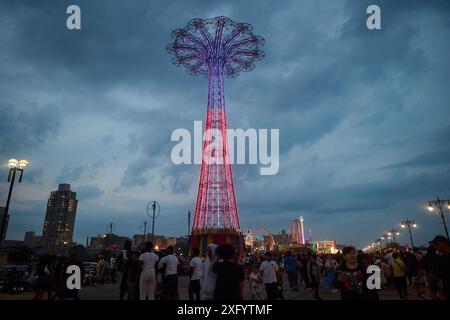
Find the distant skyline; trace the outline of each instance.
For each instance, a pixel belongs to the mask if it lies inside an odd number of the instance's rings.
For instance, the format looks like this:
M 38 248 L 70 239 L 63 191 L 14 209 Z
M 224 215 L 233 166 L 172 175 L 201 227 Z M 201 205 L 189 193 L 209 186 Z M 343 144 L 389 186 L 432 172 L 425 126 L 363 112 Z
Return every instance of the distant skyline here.
M 203 77 L 189 77 L 173 64 L 165 49 L 173 29 L 184 27 L 190 19 L 225 15 L 236 21 L 252 23 L 256 33 L 265 38 L 265 59 L 257 63 L 255 70 L 225 82 L 228 128 L 280 128 L 280 165 L 278 175 L 259 176 L 259 165 L 233 165 L 233 173 L 237 204 L 243 231 L 263 226 L 274 233 L 290 229 L 291 221 L 303 215 L 306 231 L 311 224 L 313 238 L 363 247 L 392 228 L 400 228 L 400 222 L 408 217 L 418 222 L 413 234 L 416 244 L 424 244 L 444 231 L 439 215 L 426 211 L 427 201 L 439 196 L 444 199 L 450 198 L 450 98 L 449 23 L 450 5 L 449 1 L 376 1 L 382 12 L 382 30 L 366 29 L 366 9 L 372 1 L 237 1 L 143 1 L 0 1 L 0 168 L 0 206 L 4 205 L 8 190 L 6 161 L 11 158 L 31 160 L 21 184 L 16 184 L 11 205 L 7 239 L 23 239 L 24 232 L 33 231 L 41 235 L 48 196 L 61 183 L 69 183 L 79 199 L 75 228 L 74 240 L 84 245 L 86 237 L 105 233 L 108 222 L 115 221 L 116 234 L 129 236 L 140 233 L 140 224 L 146 218 L 146 204 L 154 199 L 160 203 L 162 213 L 155 223 L 155 233 L 177 236 L 187 234 L 187 211 L 194 212 L 200 165 L 175 166 L 170 160 L 170 133 L 177 128 L 193 128 L 194 121 L 204 121 L 207 100 L 206 81 Z M 66 7 L 77 3 L 82 9 L 82 30 L 68 31 L 65 24 Z M 408 233 L 402 232 L 398 242 L 409 243 Z

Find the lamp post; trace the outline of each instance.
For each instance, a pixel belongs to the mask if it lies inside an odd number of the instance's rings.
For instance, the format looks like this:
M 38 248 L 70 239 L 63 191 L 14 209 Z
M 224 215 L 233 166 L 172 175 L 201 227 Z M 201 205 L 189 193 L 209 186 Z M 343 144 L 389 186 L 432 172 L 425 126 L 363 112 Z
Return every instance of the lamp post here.
M 409 220 L 409 218 L 408 218 L 404 221 L 402 221 L 401 226 L 403 228 L 408 228 L 411 244 L 412 249 L 414 249 L 413 238 L 412 239 L 411 227 L 414 228 L 418 227 L 417 226 L 416 224 L 413 220 Z
M 115 227 L 115 226 L 114 222 L 110 222 L 107 226 L 107 232 L 109 235 L 109 247 L 113 246 L 112 245 L 112 237 Z
M 399 234 L 398 230 L 393 229 L 391 230 L 387 233 L 388 235 L 393 237 L 393 242 L 396 243 L 396 236 L 400 235 Z
M 450 239 L 446 223 L 445 216 L 444 216 L 442 207 L 445 202 L 447 203 L 447 207 L 450 212 L 450 200 L 441 200 L 440 201 L 439 196 L 437 196 L 437 200 L 432 200 L 428 202 L 428 209 L 429 211 L 433 211 L 435 206 L 436 207 L 437 207 L 441 216 L 446 234 L 447 239 Z
M 9 209 L 11 197 L 14 185 L 16 174 L 18 170 L 20 172 L 19 181 L 17 182 L 21 183 L 24 171 L 25 168 L 29 165 L 29 161 L 25 160 L 21 160 L 19 161 L 15 159 L 10 159 L 8 162 L 9 173 L 8 176 L 8 180 L 7 180 L 10 184 L 5 210 L 2 219 L 0 234 L 0 247 L 4 235 L 6 239 L 6 225 Z
M 147 242 L 147 220 L 144 220 L 141 224 L 141 231 L 143 231 L 144 237 L 144 243 Z
M 388 240 L 389 236 L 386 234 L 384 234 L 380 236 L 380 239 L 385 241 L 385 245 L 387 248 Z
M 154 228 L 155 218 L 157 218 L 159 216 L 160 212 L 160 208 L 159 203 L 155 201 L 152 201 L 148 203 L 147 208 L 147 212 L 148 216 L 152 219 L 152 242 L 154 242 Z
M 187 247 L 187 253 L 186 257 L 188 258 L 189 257 L 190 245 L 190 240 L 191 236 L 190 235 L 191 231 L 190 227 L 191 215 L 191 211 L 188 211 L 188 230 Z

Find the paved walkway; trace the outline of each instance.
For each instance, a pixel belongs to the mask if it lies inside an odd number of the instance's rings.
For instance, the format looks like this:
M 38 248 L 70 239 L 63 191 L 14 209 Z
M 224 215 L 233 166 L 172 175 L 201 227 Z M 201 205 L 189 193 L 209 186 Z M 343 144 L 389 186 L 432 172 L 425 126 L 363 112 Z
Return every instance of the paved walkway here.
M 102 286 L 91 286 L 82 288 L 79 294 L 81 300 L 118 300 L 119 290 L 119 283 L 109 284 L 109 283 Z M 283 293 L 285 300 L 313 300 L 306 290 L 302 288 L 298 291 L 290 290 L 286 280 L 284 282 L 284 291 Z M 0 300 L 31 300 L 35 294 L 31 292 L 27 292 L 15 295 L 0 294 Z M 189 280 L 187 276 L 183 276 L 179 278 L 179 289 L 180 299 L 187 300 L 188 298 L 188 294 L 187 289 Z M 379 295 L 381 300 L 399 300 L 398 293 L 394 290 L 380 290 Z M 339 293 L 332 294 L 330 289 L 320 289 L 319 292 L 320 297 L 325 300 L 339 300 Z M 250 290 L 248 282 L 246 281 L 244 289 L 244 300 L 250 300 Z M 409 300 L 421 300 L 416 295 L 414 291 L 410 287 L 409 292 Z M 45 294 L 45 299 L 47 298 Z

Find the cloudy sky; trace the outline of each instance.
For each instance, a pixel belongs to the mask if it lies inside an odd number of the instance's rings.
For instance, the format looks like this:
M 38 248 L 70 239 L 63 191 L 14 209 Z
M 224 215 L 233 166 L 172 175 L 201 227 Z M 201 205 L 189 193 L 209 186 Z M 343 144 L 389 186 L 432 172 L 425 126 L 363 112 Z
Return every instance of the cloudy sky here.
M 184 27 L 190 19 L 225 15 L 236 21 L 252 23 L 255 33 L 265 38 L 265 59 L 256 62 L 256 69 L 225 82 L 229 128 L 280 128 L 280 170 L 276 176 L 260 176 L 258 165 L 234 165 L 235 190 L 243 229 L 263 226 L 274 232 L 289 228 L 291 220 L 303 215 L 315 239 L 335 239 L 340 243 L 364 246 L 408 217 L 417 221 L 418 227 L 413 233 L 419 244 L 444 231 L 439 217 L 425 211 L 426 201 L 438 195 L 450 198 L 450 59 L 450 6 L 448 1 L 192 1 L 173 0 L 131 1 L 12 1 L 0 0 L 0 160 L 4 163 L 10 158 L 29 159 L 31 163 L 21 184 L 16 186 L 10 213 L 9 239 L 22 239 L 24 231 L 33 230 L 41 234 L 47 198 L 59 183 L 70 183 L 79 200 L 74 240 L 84 243 L 86 237 L 106 232 L 106 223 L 114 220 L 117 234 L 130 236 L 139 232 L 139 225 L 146 217 L 145 209 L 148 201 L 157 200 L 162 208 L 156 226 L 157 233 L 181 235 L 186 233 L 186 212 L 194 209 L 200 165 L 175 166 L 170 160 L 171 132 L 178 127 L 192 130 L 194 120 L 205 120 L 207 79 L 187 75 L 184 70 L 173 65 L 165 49 L 173 29 Z M 377 3 L 381 8 L 383 30 L 371 31 L 366 28 L 366 6 Z M 82 31 L 69 31 L 66 27 L 66 7 L 78 3 L 82 12 Z M 4 203 L 7 191 L 7 167 L 3 165 L 0 172 L 0 203 Z M 408 239 L 404 231 L 399 239 L 404 244 Z

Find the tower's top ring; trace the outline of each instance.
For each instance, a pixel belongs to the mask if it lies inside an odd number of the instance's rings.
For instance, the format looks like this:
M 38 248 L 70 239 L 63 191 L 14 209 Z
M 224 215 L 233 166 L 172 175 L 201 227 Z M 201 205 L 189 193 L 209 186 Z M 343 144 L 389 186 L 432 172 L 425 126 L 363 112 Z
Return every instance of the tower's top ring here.
M 188 73 L 192 75 L 202 74 L 207 76 L 210 69 L 214 66 L 219 66 L 227 77 L 234 77 L 238 75 L 240 71 L 250 71 L 254 69 L 254 61 L 264 58 L 264 52 L 260 49 L 264 44 L 264 39 L 260 36 L 254 35 L 252 25 L 245 23 L 238 23 L 224 16 L 208 19 L 200 19 L 196 18 L 189 21 L 186 27 L 182 29 L 176 29 L 171 34 L 174 41 L 166 47 L 167 51 L 175 56 L 172 60 L 175 65 L 184 65 Z

